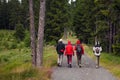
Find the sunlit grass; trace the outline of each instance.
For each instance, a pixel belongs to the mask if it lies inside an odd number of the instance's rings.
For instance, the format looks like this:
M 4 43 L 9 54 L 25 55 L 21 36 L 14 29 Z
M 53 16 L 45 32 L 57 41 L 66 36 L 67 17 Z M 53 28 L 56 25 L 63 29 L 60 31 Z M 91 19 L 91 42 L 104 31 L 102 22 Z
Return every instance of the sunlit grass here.
M 50 79 L 52 72 L 52 66 L 56 65 L 57 55 L 56 50 L 55 52 L 55 47 L 53 46 L 45 46 L 44 49 L 43 65 L 42 67 L 38 69 L 38 68 L 33 67 L 31 63 L 32 63 L 31 60 L 32 62 L 31 57 L 31 53 L 29 48 L 17 49 L 10 50 L 0 51 L 0 80 L 50 80 Z
M 40 68 L 33 67 L 32 64 L 31 50 L 30 48 L 26 48 L 24 44 L 24 42 L 19 42 L 21 43 L 16 42 L 16 40 L 15 40 L 13 35 L 14 33 L 14 31 L 10 30 L 0 30 L 0 80 L 50 80 L 50 79 L 52 72 L 52 66 L 55 66 L 57 61 L 56 62 L 57 58 L 57 54 L 54 46 L 48 46 L 50 45 L 44 46 L 43 61 L 43 66 Z
M 51 67 L 57 63 L 57 57 L 56 48 L 53 46 L 51 46 L 47 45 L 44 49 L 44 56 L 45 54 L 44 58 L 43 62 L 44 61 L 43 65 L 45 66 L 43 67 Z
M 119 70 L 120 66 L 120 57 L 118 56 L 117 56 L 110 54 L 102 52 L 101 54 L 100 61 L 100 65 L 109 70 L 112 74 L 118 78 L 118 80 L 120 80 L 120 68 Z M 95 59 L 95 57 L 92 50 L 92 47 L 90 47 L 86 45 L 84 45 L 85 51 L 89 57 L 91 57 L 94 61 Z
M 66 44 L 68 40 L 70 40 L 72 44 L 76 44 L 77 39 L 76 36 L 68 36 L 67 39 L 63 39 L 65 42 Z

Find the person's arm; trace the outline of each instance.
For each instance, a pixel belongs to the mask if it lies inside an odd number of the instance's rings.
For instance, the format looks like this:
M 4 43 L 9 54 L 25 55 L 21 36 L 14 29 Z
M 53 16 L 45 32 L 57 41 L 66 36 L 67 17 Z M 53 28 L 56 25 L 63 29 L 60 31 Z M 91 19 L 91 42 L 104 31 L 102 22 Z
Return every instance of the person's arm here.
M 102 47 L 100 47 L 100 53 L 102 51 Z
M 66 55 L 66 48 L 65 46 L 64 55 Z

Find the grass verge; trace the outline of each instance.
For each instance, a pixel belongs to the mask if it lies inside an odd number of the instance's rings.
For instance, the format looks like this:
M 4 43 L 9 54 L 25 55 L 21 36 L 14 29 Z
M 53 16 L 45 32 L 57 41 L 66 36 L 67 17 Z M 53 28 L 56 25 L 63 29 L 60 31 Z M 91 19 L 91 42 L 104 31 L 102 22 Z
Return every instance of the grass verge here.
M 43 67 L 42 67 L 39 69 L 36 68 L 32 66 L 31 61 L 31 52 L 29 48 L 17 49 L 8 50 L 4 50 L 0 51 L 0 80 L 50 80 L 51 75 L 52 71 L 51 67 L 56 64 L 56 60 L 57 56 L 55 49 L 55 47 L 51 46 L 45 46 L 44 49 L 44 55 L 43 59 L 44 63 L 43 62 Z

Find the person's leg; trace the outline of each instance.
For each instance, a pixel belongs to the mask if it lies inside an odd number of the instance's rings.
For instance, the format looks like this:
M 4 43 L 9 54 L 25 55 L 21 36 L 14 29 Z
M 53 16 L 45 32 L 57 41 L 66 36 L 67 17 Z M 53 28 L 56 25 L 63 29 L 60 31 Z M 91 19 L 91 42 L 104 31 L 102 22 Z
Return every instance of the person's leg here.
M 69 55 L 69 59 L 70 69 L 72 66 L 72 55 Z
M 100 56 L 98 56 L 98 68 L 99 66 L 99 60 Z
M 61 54 L 60 57 L 60 66 L 62 66 L 63 54 Z
M 79 57 L 78 53 L 76 54 L 77 58 L 77 63 L 79 66 Z
M 99 68 L 99 60 L 100 56 L 96 56 L 97 58 L 97 63 L 96 68 Z
M 69 65 L 69 55 L 67 55 L 67 62 Z
M 77 55 L 79 56 L 78 59 L 78 66 L 81 67 L 81 59 L 82 55 L 81 54 Z
M 58 58 L 57 65 L 60 66 L 60 54 L 58 54 Z
M 67 55 L 68 67 L 71 67 L 71 59 L 70 55 Z

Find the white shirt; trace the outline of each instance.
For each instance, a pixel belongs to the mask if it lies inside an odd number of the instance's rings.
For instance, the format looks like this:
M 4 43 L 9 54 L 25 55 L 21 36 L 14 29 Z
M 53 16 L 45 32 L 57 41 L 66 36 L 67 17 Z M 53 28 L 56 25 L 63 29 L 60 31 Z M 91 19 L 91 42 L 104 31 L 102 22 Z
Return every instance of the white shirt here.
M 100 56 L 102 49 L 101 47 L 93 47 L 93 49 L 95 56 Z M 99 49 L 99 52 L 97 54 L 96 49 Z

